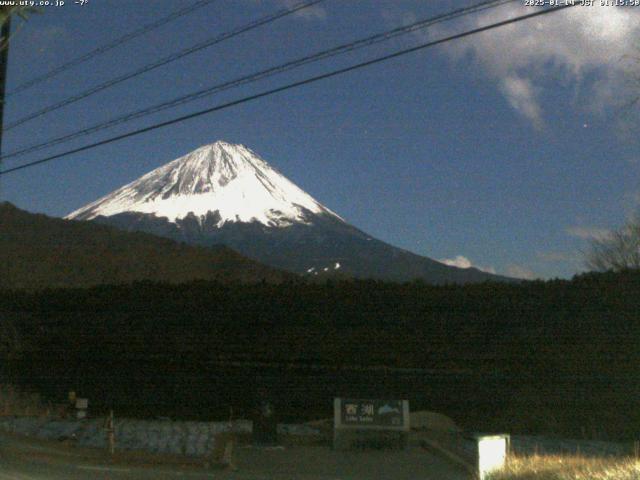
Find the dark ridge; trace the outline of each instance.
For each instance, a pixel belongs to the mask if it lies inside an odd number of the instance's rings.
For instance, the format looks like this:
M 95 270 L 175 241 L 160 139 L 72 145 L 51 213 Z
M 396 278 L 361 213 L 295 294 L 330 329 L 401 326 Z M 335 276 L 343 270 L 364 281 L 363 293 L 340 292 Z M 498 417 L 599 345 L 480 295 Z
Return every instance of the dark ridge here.
M 296 276 L 257 263 L 222 245 L 194 246 L 140 232 L 126 232 L 93 222 L 64 220 L 26 212 L 7 202 L 0 204 L 0 287 L 31 290 L 54 287 L 85 287 L 102 284 L 127 284 L 143 280 L 174 283 L 180 283 L 195 280 L 213 280 L 221 282 L 280 282 L 292 279 Z

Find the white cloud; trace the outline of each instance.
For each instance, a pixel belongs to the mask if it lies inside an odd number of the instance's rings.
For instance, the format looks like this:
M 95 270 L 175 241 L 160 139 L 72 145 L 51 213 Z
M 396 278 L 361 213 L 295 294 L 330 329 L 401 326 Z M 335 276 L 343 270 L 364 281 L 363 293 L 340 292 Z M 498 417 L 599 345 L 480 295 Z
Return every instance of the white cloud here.
M 514 75 L 501 79 L 501 89 L 512 107 L 527 118 L 538 128 L 542 128 L 542 113 L 537 101 L 533 86 L 530 80 Z
M 466 256 L 458 255 L 451 259 L 440 259 L 439 262 L 449 266 L 453 266 L 459 268 L 467 269 L 472 267 L 485 272 L 495 274 L 496 272 L 493 267 L 484 267 L 472 264 L 472 263 Z
M 540 277 L 533 272 L 533 271 L 527 268 L 520 265 L 514 264 L 508 264 L 506 270 L 506 275 L 512 277 L 521 279 L 532 280 Z
M 508 25 L 470 37 L 464 40 L 447 44 L 445 51 L 457 60 L 472 58 L 478 66 L 495 80 L 511 106 L 538 127 L 542 126 L 543 112 L 540 101 L 545 91 L 561 85 L 574 87 L 575 102 L 585 106 L 593 112 L 603 112 L 612 107 L 619 107 L 630 101 L 633 93 L 631 72 L 638 67 L 638 42 L 632 40 L 640 38 L 640 8 L 601 7 L 596 1 L 594 7 L 578 6 L 563 11 Z M 430 29 L 430 38 L 438 38 L 468 28 L 475 28 L 532 12 L 531 8 L 518 3 L 495 8 L 450 26 Z
M 460 268 L 470 268 L 472 265 L 471 261 L 467 258 L 461 255 L 459 255 L 452 259 L 439 259 L 440 262 L 450 266 L 454 266 Z
M 476 268 L 479 270 L 489 273 L 496 274 L 494 267 L 484 267 L 475 265 L 466 257 L 462 255 L 458 255 L 453 258 L 447 259 L 440 259 L 439 261 L 447 265 L 465 269 L 468 268 Z M 518 264 L 511 264 L 507 265 L 505 274 L 510 277 L 530 280 L 538 278 L 540 277 L 531 270 Z
M 609 230 L 603 228 L 586 226 L 571 226 L 566 228 L 566 233 L 571 236 L 586 240 L 599 240 L 607 238 L 610 234 Z

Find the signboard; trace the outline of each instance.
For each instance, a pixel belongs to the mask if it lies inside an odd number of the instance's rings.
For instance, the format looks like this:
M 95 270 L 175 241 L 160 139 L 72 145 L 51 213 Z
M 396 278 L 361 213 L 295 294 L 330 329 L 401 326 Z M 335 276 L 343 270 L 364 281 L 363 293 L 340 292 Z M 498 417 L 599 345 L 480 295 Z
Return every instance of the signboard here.
M 402 400 L 372 400 L 350 399 L 341 399 L 341 423 L 344 425 L 353 425 L 365 427 L 373 426 L 384 427 L 392 427 L 401 428 L 404 424 L 404 409 Z
M 389 440 L 389 435 L 396 439 L 398 445 L 402 448 L 406 448 L 410 428 L 409 405 L 408 400 L 372 399 L 348 399 L 336 398 L 334 402 L 334 448 L 338 449 L 347 448 L 351 445 L 361 443 L 364 438 L 372 439 L 371 435 Z

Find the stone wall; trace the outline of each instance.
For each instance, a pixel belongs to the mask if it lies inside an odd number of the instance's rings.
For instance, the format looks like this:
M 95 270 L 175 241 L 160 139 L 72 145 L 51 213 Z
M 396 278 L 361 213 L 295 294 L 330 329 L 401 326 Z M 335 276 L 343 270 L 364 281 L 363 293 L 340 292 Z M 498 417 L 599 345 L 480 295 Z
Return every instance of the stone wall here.
M 154 453 L 166 453 L 193 456 L 204 456 L 213 451 L 216 434 L 231 431 L 230 422 L 203 422 L 187 421 L 115 419 L 116 450 L 142 450 Z M 97 418 L 81 420 L 59 420 L 31 417 L 0 417 L 0 429 L 8 432 L 32 436 L 43 439 L 57 440 L 61 441 L 68 440 L 79 446 L 86 447 L 107 448 L 107 437 L 104 418 Z M 320 435 L 318 429 L 306 425 L 278 424 L 278 434 L 309 436 Z M 252 430 L 252 422 L 247 420 L 235 420 L 233 424 L 233 432 L 250 434 Z

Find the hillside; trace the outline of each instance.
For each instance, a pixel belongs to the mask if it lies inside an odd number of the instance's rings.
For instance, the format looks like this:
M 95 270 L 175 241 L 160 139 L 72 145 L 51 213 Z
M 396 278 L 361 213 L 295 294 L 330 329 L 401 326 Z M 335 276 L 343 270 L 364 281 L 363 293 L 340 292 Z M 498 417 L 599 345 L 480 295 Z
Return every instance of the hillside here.
M 264 280 L 277 283 L 295 276 L 262 265 L 246 258 L 224 246 L 202 247 L 192 246 L 144 233 L 122 231 L 92 222 L 69 221 L 26 212 L 8 203 L 1 203 L 0 211 L 0 288 L 38 289 L 53 287 L 84 287 L 102 284 L 124 284 L 145 280 L 178 283 L 195 280 L 214 280 L 222 282 L 256 282 Z

